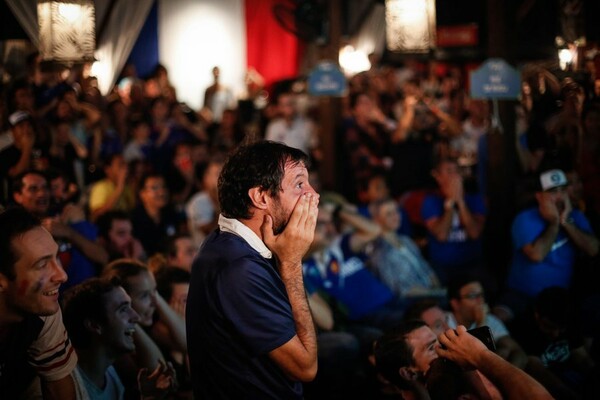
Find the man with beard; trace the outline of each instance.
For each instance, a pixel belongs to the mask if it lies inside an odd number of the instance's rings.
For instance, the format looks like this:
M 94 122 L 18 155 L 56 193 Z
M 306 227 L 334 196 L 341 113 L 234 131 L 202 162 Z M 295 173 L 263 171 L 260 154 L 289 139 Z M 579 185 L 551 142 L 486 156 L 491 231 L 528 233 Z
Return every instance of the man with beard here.
M 219 178 L 218 188 L 220 208 L 219 227 L 207 237 L 193 265 L 186 313 L 188 346 L 195 397 L 217 399 L 241 398 L 302 399 L 302 382 L 313 380 L 317 370 L 317 347 L 315 331 L 303 284 L 301 260 L 312 242 L 317 218 L 319 197 L 308 181 L 307 156 L 299 150 L 275 142 L 263 141 L 240 148 L 225 164 Z
M 68 278 L 57 258 L 58 247 L 49 232 L 41 226 L 41 222 L 22 208 L 13 208 L 0 213 L 0 297 L 0 398 L 5 399 L 28 398 L 35 396 L 35 391 L 26 393 L 27 389 L 31 390 L 36 374 L 41 378 L 41 388 L 44 399 L 75 399 L 75 392 L 70 374 L 78 361 L 64 327 L 58 301 L 58 288 Z

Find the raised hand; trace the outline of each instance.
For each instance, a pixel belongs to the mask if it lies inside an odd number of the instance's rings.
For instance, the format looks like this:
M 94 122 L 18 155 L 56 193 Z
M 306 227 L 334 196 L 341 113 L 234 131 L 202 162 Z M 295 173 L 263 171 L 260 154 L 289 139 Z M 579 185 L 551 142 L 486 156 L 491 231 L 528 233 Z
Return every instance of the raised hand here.
M 458 174 L 450 178 L 448 190 L 449 192 L 449 197 L 456 202 L 460 202 L 463 198 L 463 184 L 462 177 Z
M 542 218 L 548 222 L 556 224 L 560 221 L 559 211 L 553 198 L 552 194 L 543 192 L 545 193 L 539 193 L 537 196 L 539 207 L 539 211 Z
M 159 362 L 155 370 L 150 373 L 147 368 L 140 369 L 137 379 L 140 392 L 142 399 L 151 400 L 149 399 L 157 400 L 166 398 L 171 393 L 177 389 L 177 383 L 174 369 L 170 362 L 165 364 L 161 359 Z
M 569 218 L 570 214 L 572 211 L 572 205 L 570 199 L 566 194 L 564 197 L 562 210 L 560 212 L 560 222 L 564 224 L 565 223 L 566 223 Z
M 32 131 L 29 130 L 24 132 L 19 131 L 14 134 L 14 145 L 17 149 L 22 150 L 30 150 L 33 146 L 35 141 L 35 137 Z
M 42 220 L 42 225 L 45 229 L 49 231 L 52 236 L 56 238 L 61 238 L 68 239 L 71 235 L 73 231 L 70 227 L 62 222 L 59 217 L 53 217 L 51 218 L 46 218 Z
M 464 326 L 459 325 L 456 330 L 450 329 L 440 335 L 438 339 L 442 346 L 435 349 L 440 357 L 446 358 L 458 364 L 462 367 L 467 369 L 476 368 L 478 364 L 480 355 L 484 352 L 488 351 L 487 347 L 478 339 L 468 333 Z
M 488 313 L 489 313 L 489 307 L 487 303 L 479 303 L 475 309 L 474 315 L 475 317 L 475 322 L 477 326 L 483 326 L 485 323 L 486 318 Z
M 273 220 L 271 216 L 266 216 L 261 228 L 264 243 L 278 257 L 280 264 L 291 263 L 301 263 L 302 258 L 308 250 L 313 240 L 317 220 L 319 196 L 315 193 L 304 193 L 299 198 L 296 204 L 289 220 L 284 230 L 279 235 L 274 235 L 273 230 Z

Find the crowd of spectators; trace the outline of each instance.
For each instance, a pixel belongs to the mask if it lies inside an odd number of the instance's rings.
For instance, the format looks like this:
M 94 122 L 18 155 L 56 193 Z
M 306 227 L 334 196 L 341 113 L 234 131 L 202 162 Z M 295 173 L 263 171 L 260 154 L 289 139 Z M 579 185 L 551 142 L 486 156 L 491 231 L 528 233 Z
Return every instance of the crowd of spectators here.
M 524 67 L 521 100 L 515 103 L 515 141 L 507 145 L 518 157 L 512 231 L 505 237 L 490 237 L 487 231 L 490 137 L 498 135 L 488 101 L 468 98 L 465 71 L 456 65 L 432 63 L 377 67 L 349 78 L 338 134 L 339 193 L 323 190 L 315 238 L 304 264 L 304 279 L 318 335 L 320 370 L 314 383 L 308 385 L 306 398 L 344 398 L 360 392 L 367 398 L 392 398 L 419 392 L 406 376 L 377 378 L 373 364 L 390 355 L 380 350 L 398 337 L 410 338 L 414 330 L 432 336 L 421 324 L 390 332 L 403 318 L 424 320 L 445 345 L 444 328 L 457 328 L 457 337 L 472 345 L 457 326 L 489 326 L 497 341 L 496 355 L 536 378 L 554 397 L 581 398 L 597 393 L 600 288 L 595 279 L 599 265 L 600 199 L 600 77 L 591 72 L 584 79 L 558 78 L 543 67 Z M 40 64 L 37 53 L 27 58 L 25 72 L 0 86 L 0 208 L 21 207 L 40 220 L 58 246 L 57 257 L 68 276 L 62 285 L 64 322 L 80 360 L 74 376 L 80 392 L 92 387 L 129 398 L 161 389 L 182 398 L 191 397 L 185 333 L 185 307 L 193 257 L 206 236 L 218 226 L 219 208 L 217 182 L 225 158 L 241 144 L 265 139 L 283 142 L 306 152 L 316 168 L 327 155 L 320 146 L 316 101 L 305 93 L 300 79 L 275 86 L 266 105 L 248 98 L 236 102 L 213 68 L 214 84 L 206 90 L 203 109 L 195 111 L 179 101 L 164 66 L 143 80 L 130 71 L 107 97 L 100 94 L 95 78 L 76 68 L 58 71 Z M 486 241 L 511 240 L 512 255 L 486 254 Z M 490 256 L 508 260 L 507 275 L 489 268 Z M 124 334 L 117 344 L 106 325 Z M 488 376 L 502 393 L 504 382 Z M 389 330 L 378 345 L 373 358 L 373 343 Z M 443 349 L 440 356 L 462 362 Z M 461 363 L 483 368 L 477 360 Z M 411 343 L 407 363 L 414 364 Z M 490 362 L 499 362 L 485 353 Z

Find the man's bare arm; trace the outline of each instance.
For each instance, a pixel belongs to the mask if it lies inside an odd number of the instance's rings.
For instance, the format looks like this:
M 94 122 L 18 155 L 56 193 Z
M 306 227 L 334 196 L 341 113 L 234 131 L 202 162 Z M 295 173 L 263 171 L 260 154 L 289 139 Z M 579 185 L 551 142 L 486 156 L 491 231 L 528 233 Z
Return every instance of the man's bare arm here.
M 285 230 L 277 236 L 273 235 L 272 225 L 273 221 L 271 217 L 267 216 L 261 228 L 264 242 L 277 257 L 279 264 L 279 269 L 282 280 L 286 288 L 291 307 L 296 329 L 296 335 L 285 344 L 270 352 L 269 356 L 290 378 L 302 381 L 310 381 L 316 376 L 317 368 L 317 347 L 316 334 L 305 291 L 302 273 L 302 259 L 313 240 L 318 211 L 318 195 L 308 193 L 301 196 L 294 209 Z
M 486 348 L 483 343 L 468 333 L 466 328 L 461 325 L 455 330 L 451 329 L 440 335 L 439 341 L 445 348 L 438 347 L 437 351 L 440 356 L 453 361 L 464 367 L 474 368 L 478 370 L 501 390 L 502 394 L 508 399 L 518 399 L 545 400 L 553 398 L 540 383 L 524 372 L 503 359 L 499 356 Z
M 573 222 L 569 220 L 565 220 L 561 225 L 577 247 L 588 255 L 588 256 L 593 257 L 598 254 L 599 248 L 599 242 L 597 238 L 591 234 L 583 231 L 576 226 Z
M 443 214 L 438 217 L 429 218 L 425 221 L 425 225 L 428 230 L 437 240 L 441 242 L 445 242 L 448 238 L 449 233 L 452 225 L 452 221 L 454 210 L 454 204 L 449 201 L 447 206 L 445 201 Z
M 541 262 L 548 254 L 552 248 L 554 241 L 555 241 L 559 231 L 559 225 L 556 223 L 548 223 L 548 224 L 542 233 L 533 243 L 529 243 L 522 247 L 522 250 L 529 259 L 534 262 Z
M 460 220 L 469 238 L 474 239 L 478 239 L 482 234 L 485 223 L 485 216 L 478 214 L 474 214 L 471 212 L 463 198 L 456 202 Z

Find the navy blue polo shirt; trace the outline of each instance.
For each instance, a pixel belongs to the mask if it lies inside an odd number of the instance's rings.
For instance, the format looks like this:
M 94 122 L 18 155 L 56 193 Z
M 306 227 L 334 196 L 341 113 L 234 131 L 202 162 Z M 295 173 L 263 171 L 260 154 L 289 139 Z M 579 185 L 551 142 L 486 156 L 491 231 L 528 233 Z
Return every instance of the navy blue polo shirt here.
M 186 314 L 187 337 L 192 379 L 195 398 L 202 399 L 302 399 L 302 386 L 300 382 L 290 380 L 276 364 L 269 358 L 268 353 L 286 343 L 295 336 L 295 324 L 286 290 L 273 261 L 264 258 L 242 238 L 232 233 L 216 230 L 207 237 L 193 264 Z

